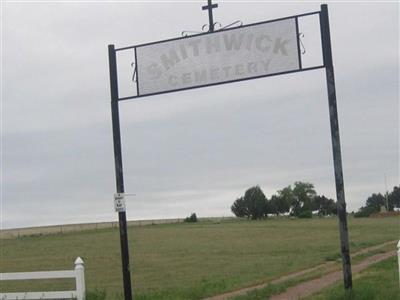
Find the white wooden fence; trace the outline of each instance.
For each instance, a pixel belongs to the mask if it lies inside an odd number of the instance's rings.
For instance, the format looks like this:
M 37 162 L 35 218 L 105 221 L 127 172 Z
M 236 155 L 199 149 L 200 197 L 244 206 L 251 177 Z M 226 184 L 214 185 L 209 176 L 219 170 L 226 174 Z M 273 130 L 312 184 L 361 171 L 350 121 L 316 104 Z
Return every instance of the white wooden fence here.
M 76 289 L 71 291 L 60 291 L 38 292 L 28 292 L 6 293 L 0 293 L 0 300 L 20 300 L 24 299 L 28 300 L 43 299 L 70 299 L 85 300 L 85 290 L 84 267 L 84 262 L 79 256 L 75 261 L 75 266 L 74 270 L 51 271 L 41 272 L 29 272 L 7 273 L 0 273 L 0 281 L 11 280 L 53 279 L 71 278 L 75 278 L 76 284 Z
M 399 239 L 397 246 L 398 263 L 399 273 L 399 287 L 400 285 L 400 241 Z

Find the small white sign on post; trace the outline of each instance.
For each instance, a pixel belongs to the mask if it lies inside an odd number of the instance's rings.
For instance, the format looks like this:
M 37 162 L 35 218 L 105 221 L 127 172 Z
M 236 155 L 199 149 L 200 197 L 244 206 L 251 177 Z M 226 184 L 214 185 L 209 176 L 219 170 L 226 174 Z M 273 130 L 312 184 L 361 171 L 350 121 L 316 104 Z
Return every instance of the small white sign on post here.
M 123 193 L 115 193 L 114 196 L 114 207 L 116 212 L 125 212 L 126 210 L 125 198 L 125 194 Z

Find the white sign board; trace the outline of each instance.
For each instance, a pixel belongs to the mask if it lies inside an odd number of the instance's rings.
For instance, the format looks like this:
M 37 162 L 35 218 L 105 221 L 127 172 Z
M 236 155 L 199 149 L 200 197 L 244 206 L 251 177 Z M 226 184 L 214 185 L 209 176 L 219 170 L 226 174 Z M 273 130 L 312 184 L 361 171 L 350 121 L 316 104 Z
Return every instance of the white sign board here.
M 114 207 L 116 212 L 122 212 L 126 211 L 125 196 L 125 194 L 123 193 L 115 193 L 114 196 Z
M 138 86 L 138 95 L 144 95 L 220 83 L 292 71 L 299 70 L 299 62 L 298 41 L 296 23 L 294 18 L 280 20 L 232 29 L 167 41 L 153 43 L 136 47 L 136 54 Z

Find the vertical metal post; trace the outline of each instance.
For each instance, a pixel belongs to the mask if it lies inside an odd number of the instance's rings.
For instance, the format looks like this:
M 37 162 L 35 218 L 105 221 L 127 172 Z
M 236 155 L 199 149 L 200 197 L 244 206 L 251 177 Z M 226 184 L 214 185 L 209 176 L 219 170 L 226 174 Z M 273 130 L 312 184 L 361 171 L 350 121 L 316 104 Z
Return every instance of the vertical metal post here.
M 346 207 L 342 166 L 341 151 L 339 129 L 337 107 L 335 83 L 330 34 L 328 11 L 327 4 L 321 5 L 320 19 L 320 23 L 322 44 L 324 64 L 326 72 L 327 90 L 328 94 L 331 134 L 335 179 L 337 200 L 337 210 L 339 221 L 341 252 L 343 268 L 344 282 L 345 289 L 347 290 L 352 288 L 352 277 L 348 233 Z
M 114 157 L 115 161 L 116 185 L 117 193 L 124 193 L 123 169 L 122 162 L 121 140 L 119 115 L 118 96 L 117 70 L 116 61 L 116 54 L 114 45 L 108 45 L 110 79 L 111 97 L 112 124 L 113 132 Z M 125 300 L 132 300 L 132 294 L 130 270 L 129 259 L 129 251 L 127 231 L 126 212 L 124 211 L 118 212 L 119 218 L 120 243 L 121 247 L 122 270 Z

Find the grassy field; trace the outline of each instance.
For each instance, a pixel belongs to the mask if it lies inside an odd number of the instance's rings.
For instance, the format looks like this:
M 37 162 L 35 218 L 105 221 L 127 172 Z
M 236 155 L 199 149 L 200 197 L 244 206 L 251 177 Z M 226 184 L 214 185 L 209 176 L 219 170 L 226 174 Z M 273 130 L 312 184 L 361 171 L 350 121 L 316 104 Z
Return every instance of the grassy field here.
M 379 300 L 383 299 L 400 300 L 400 294 L 398 268 L 398 264 L 396 256 L 379 263 L 367 269 L 357 276 L 355 278 L 352 292 L 346 295 L 342 285 L 338 284 L 326 289 L 319 293 L 306 299 L 308 300 Z
M 129 229 L 133 283 L 136 299 L 198 299 L 247 286 L 261 283 L 288 273 L 314 266 L 339 257 L 339 247 L 338 226 L 336 218 L 306 220 L 272 219 L 261 221 L 238 221 L 187 223 L 181 224 L 152 225 L 140 227 L 133 227 Z M 0 272 L 71 269 L 75 258 L 80 255 L 85 260 L 87 289 L 91 291 L 99 290 L 107 292 L 107 299 L 114 300 L 121 298 L 122 287 L 118 229 L 105 229 L 55 235 L 24 237 L 19 239 L 1 240 Z M 369 219 L 355 219 L 349 218 L 350 243 L 352 252 L 368 246 L 399 238 L 399 218 Z M 21 283 L 26 288 L 39 290 L 49 286 L 49 282 L 23 282 L 4 285 L 0 286 L 2 291 L 21 290 Z M 52 282 L 51 289 L 70 288 L 72 283 L 61 281 Z

